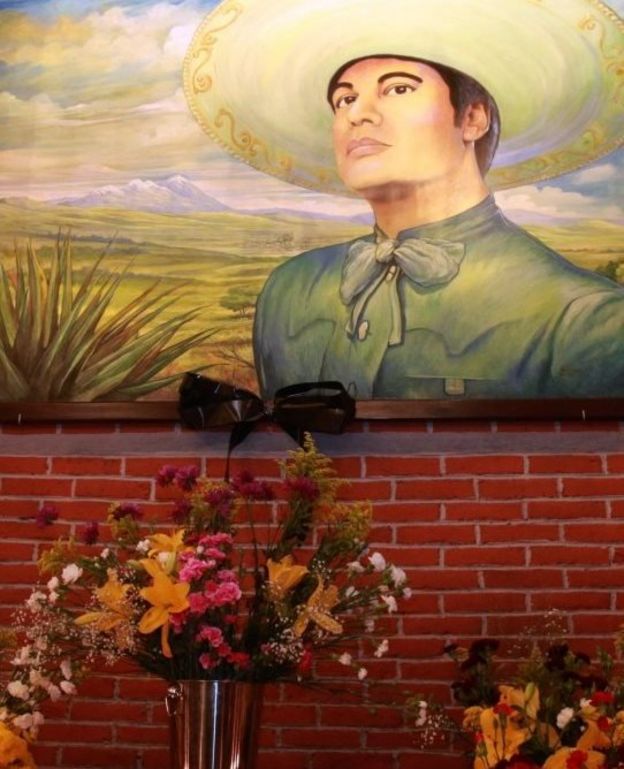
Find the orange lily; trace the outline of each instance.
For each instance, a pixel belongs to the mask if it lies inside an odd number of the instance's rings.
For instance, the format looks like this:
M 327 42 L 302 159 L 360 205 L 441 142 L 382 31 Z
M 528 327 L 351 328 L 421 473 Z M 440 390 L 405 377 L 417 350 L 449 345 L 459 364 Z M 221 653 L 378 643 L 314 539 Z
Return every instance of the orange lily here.
M 108 572 L 108 581 L 102 586 L 94 591 L 98 601 L 105 610 L 89 612 L 81 615 L 75 619 L 75 624 L 82 625 L 94 623 L 97 629 L 101 631 L 108 631 L 125 621 L 129 620 L 132 614 L 132 609 L 127 600 L 128 593 L 131 589 L 131 585 L 120 583 L 116 571 L 111 568 Z
M 15 767 L 15 769 L 36 769 L 34 761 L 28 750 L 27 744 L 25 740 L 7 727 L 5 723 L 0 722 L 0 766 L 5 767 Z
M 292 555 L 287 555 L 277 562 L 270 559 L 267 561 L 268 579 L 268 585 L 270 596 L 275 600 L 279 600 L 283 598 L 287 592 L 295 587 L 303 578 L 308 572 L 307 567 L 300 565 L 295 565 Z
M 330 610 L 339 602 L 338 589 L 334 584 L 325 589 L 320 581 L 318 586 L 308 600 L 306 605 L 301 610 L 293 626 L 293 632 L 296 637 L 301 637 L 311 621 L 329 633 L 340 634 L 343 630 L 343 626 L 331 616 Z
M 159 533 L 154 534 L 149 537 L 151 548 L 147 554 L 152 558 L 161 554 L 167 554 L 167 557 L 163 559 L 158 559 L 165 573 L 170 574 L 173 570 L 175 566 L 178 552 L 185 550 L 184 539 L 185 529 L 179 529 L 170 535 Z
M 171 658 L 172 654 L 169 642 L 170 615 L 181 612 L 190 606 L 187 598 L 190 587 L 189 583 L 182 582 L 176 583 L 164 572 L 156 561 L 149 559 L 145 559 L 140 562 L 153 579 L 153 586 L 140 590 L 140 595 L 153 606 L 145 612 L 141 619 L 138 628 L 141 633 L 148 634 L 161 627 L 161 646 L 163 654 L 166 658 Z

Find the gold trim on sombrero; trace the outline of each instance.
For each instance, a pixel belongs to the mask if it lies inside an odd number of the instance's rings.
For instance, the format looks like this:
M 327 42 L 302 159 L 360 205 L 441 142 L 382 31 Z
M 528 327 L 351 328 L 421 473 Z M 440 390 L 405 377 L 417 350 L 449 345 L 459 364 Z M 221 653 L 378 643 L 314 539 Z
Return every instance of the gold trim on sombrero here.
M 184 60 L 184 91 L 192 112 L 204 131 L 230 154 L 256 168 L 299 186 L 347 195 L 334 167 L 331 146 L 331 115 L 324 98 L 324 88 L 337 66 L 363 55 L 385 54 L 412 55 L 462 68 L 455 60 L 472 61 L 482 72 L 465 70 L 480 80 L 494 95 L 502 112 L 503 134 L 498 159 L 487 178 L 491 187 L 501 189 L 548 179 L 577 169 L 613 151 L 624 142 L 624 21 L 600 0 L 498 0 L 493 5 L 480 0 L 449 1 L 449 12 L 436 16 L 432 0 L 316 0 L 224 0 L 201 22 Z M 478 34 L 448 27 L 451 11 L 467 13 L 469 7 L 484 33 L 510 28 L 506 40 L 479 49 L 479 56 L 459 42 L 478 38 Z M 391 18 L 395 9 L 405 13 L 429 12 L 426 22 L 436 25 L 431 41 L 423 34 L 413 43 L 415 26 L 396 45 L 380 43 L 384 35 L 397 39 L 396 19 L 383 17 L 382 5 Z M 435 40 L 446 42 L 449 28 L 458 36 L 437 58 L 432 55 Z M 345 14 L 358 9 L 356 32 L 345 28 Z M 544 82 L 558 56 L 561 76 Z M 378 29 L 365 29 L 365 22 L 374 8 Z M 535 50 L 513 50 L 522 48 L 529 34 L 535 36 Z M 514 27 L 511 10 L 526 24 Z M 317 40 L 326 28 L 331 40 Z M 504 58 L 506 66 L 493 66 Z

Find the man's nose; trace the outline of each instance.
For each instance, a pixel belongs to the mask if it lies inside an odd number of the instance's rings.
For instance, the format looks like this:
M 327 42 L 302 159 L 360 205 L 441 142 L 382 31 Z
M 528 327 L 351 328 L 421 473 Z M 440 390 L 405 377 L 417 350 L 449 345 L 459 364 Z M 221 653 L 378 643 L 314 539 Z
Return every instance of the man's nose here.
M 381 122 L 382 117 L 377 105 L 376 100 L 373 96 L 366 97 L 360 94 L 356 100 L 349 106 L 348 116 L 349 120 L 352 125 L 359 125 L 366 122 L 377 125 Z

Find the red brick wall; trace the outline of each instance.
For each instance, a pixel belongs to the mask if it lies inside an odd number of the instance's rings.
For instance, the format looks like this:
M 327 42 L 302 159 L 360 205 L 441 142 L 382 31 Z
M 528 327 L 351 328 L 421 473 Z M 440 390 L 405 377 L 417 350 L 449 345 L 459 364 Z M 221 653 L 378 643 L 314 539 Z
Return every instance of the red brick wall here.
M 551 607 L 566 610 L 569 632 L 580 648 L 593 649 L 596 640 L 606 647 L 622 618 L 624 575 L 624 445 L 620 424 L 447 422 L 358 423 L 347 435 L 320 439 L 321 448 L 336 459 L 337 470 L 352 482 L 345 496 L 373 500 L 375 512 L 374 541 L 388 557 L 407 570 L 414 595 L 391 625 L 391 655 L 370 663 L 370 674 L 400 699 L 403 690 L 430 691 L 447 698 L 452 667 L 440 654 L 445 640 L 466 641 L 488 634 L 509 641 L 525 626 Z M 4 427 L 0 436 L 0 619 L 6 624 L 13 608 L 23 599 L 36 575 L 35 562 L 47 542 L 80 529 L 84 521 L 103 519 L 109 502 L 118 498 L 143 502 L 146 511 L 165 515 L 169 509 L 152 476 L 161 465 L 198 463 L 209 476 L 222 477 L 225 435 L 187 433 L 170 424 L 95 424 Z M 362 769 L 449 769 L 465 765 L 454 757 L 420 753 L 401 712 L 390 707 L 373 711 L 333 693 L 280 685 L 267 691 L 262 734 L 261 769 L 333 769 L 354 761 Z M 40 767 L 103 767 L 126 769 L 167 767 L 167 731 L 162 700 L 164 685 L 124 666 L 94 674 L 73 701 L 47 707 L 48 720 L 35 751 Z M 261 477 L 277 478 L 276 458 L 293 445 L 279 432 L 267 431 L 249 439 L 236 453 L 235 468 L 245 467 Z M 52 527 L 37 530 L 32 519 L 43 502 L 55 503 L 61 517 Z

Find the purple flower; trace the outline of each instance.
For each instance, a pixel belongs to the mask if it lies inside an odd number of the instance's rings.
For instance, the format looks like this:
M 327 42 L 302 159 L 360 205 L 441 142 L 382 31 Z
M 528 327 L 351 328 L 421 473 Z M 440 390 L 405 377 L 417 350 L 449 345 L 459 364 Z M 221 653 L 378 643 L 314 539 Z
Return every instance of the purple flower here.
M 208 489 L 203 496 L 205 501 L 220 515 L 224 517 L 229 515 L 231 511 L 231 505 L 235 495 L 233 489 L 228 486 L 220 485 Z
M 284 484 L 289 496 L 302 498 L 312 502 L 316 500 L 319 496 L 320 491 L 317 483 L 313 479 L 306 476 L 291 478 L 287 478 Z
M 178 468 L 175 473 L 175 483 L 182 491 L 190 491 L 195 487 L 197 478 L 198 478 L 200 472 L 198 467 L 193 465 Z
M 81 533 L 81 539 L 83 543 L 87 545 L 91 545 L 95 544 L 98 540 L 99 536 L 99 527 L 98 522 L 94 521 L 87 524 L 84 528 Z
M 175 501 L 171 516 L 173 521 L 177 524 L 182 524 L 186 522 L 192 509 L 191 503 L 185 499 Z
M 53 524 L 54 521 L 58 519 L 58 513 L 57 509 L 53 504 L 45 503 L 39 508 L 35 517 L 35 522 L 37 527 L 42 528 Z
M 164 487 L 171 485 L 175 479 L 177 470 L 175 466 L 169 465 L 163 465 L 159 470 L 156 476 L 156 480 L 158 485 Z
M 257 481 L 248 471 L 243 471 L 232 480 L 231 486 L 243 497 L 251 500 L 264 501 L 268 501 L 274 498 L 273 490 L 266 481 Z
M 122 502 L 123 503 L 118 503 L 112 507 L 110 513 L 113 518 L 118 521 L 128 516 L 135 520 L 137 520 L 143 516 L 139 507 L 136 503 Z

